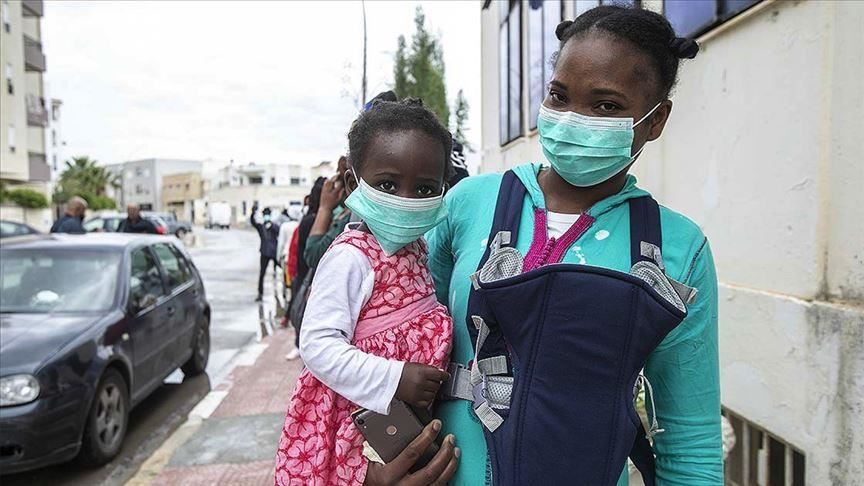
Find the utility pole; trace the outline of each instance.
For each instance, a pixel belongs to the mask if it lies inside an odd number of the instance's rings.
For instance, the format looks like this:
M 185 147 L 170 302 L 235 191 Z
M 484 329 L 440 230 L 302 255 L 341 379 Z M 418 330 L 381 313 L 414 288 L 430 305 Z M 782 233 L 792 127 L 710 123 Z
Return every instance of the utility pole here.
M 361 106 L 365 106 L 367 97 L 367 40 L 366 21 L 365 0 L 361 0 L 363 25 L 363 55 L 362 88 L 362 99 Z

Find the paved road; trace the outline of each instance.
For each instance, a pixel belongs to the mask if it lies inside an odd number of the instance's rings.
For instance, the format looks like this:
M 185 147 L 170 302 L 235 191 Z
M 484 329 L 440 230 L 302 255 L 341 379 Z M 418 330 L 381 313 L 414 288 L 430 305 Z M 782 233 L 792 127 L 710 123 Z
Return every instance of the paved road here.
M 271 273 L 266 279 L 265 302 L 260 304 L 255 302 L 258 268 L 258 236 L 254 231 L 234 230 L 220 231 L 195 228 L 197 242 L 188 248 L 203 277 L 208 298 L 212 308 L 211 337 L 211 353 L 206 374 L 190 379 L 184 379 L 182 372 L 178 370 L 166 379 L 164 385 L 133 410 L 126 439 L 120 455 L 112 462 L 98 469 L 85 468 L 74 462 L 25 473 L 0 478 L 2 486 L 33 485 L 120 485 L 130 478 L 151 453 L 184 421 L 189 411 L 233 369 L 232 359 L 242 347 L 270 332 L 276 305 L 273 296 Z

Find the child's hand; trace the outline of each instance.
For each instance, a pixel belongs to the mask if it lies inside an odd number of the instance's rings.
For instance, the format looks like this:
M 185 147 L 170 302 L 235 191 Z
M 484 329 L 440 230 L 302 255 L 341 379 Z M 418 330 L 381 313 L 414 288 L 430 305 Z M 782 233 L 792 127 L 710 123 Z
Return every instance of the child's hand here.
M 434 367 L 422 364 L 414 363 L 405 363 L 397 389 L 394 397 L 403 401 L 418 407 L 425 408 L 429 407 L 433 401 L 442 382 L 449 378 L 449 374 Z

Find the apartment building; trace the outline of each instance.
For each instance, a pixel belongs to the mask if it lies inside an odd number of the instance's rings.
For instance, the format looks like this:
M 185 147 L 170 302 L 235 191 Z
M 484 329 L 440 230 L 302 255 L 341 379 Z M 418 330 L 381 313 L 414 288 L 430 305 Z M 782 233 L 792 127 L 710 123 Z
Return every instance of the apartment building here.
M 164 211 L 163 204 L 162 190 L 163 178 L 167 175 L 191 172 L 201 173 L 202 165 L 201 161 L 175 159 L 151 158 L 109 165 L 105 167 L 113 173 L 119 175 L 121 182 L 119 191 L 107 194 L 115 199 L 121 208 L 129 204 L 138 204 L 142 210 L 155 211 Z
M 203 177 L 201 172 L 185 172 L 163 176 L 162 181 L 162 211 L 173 212 L 178 219 L 189 221 L 195 224 L 203 225 L 206 221 L 206 203 L 204 199 L 209 190 L 209 182 Z
M 208 202 L 227 202 L 232 208 L 232 224 L 243 224 L 251 215 L 251 208 L 257 203 L 261 208 L 268 207 L 274 210 L 290 209 L 302 206 L 305 196 L 309 194 L 313 180 L 311 175 L 329 175 L 335 172 L 335 165 L 330 162 L 323 162 L 311 167 L 299 164 L 259 164 L 255 163 L 241 164 L 230 164 L 219 170 L 215 179 L 211 182 L 210 191 L 207 197 Z
M 46 68 L 46 59 L 41 46 L 41 19 L 44 9 L 42 0 L 26 0 L 22 1 L 0 0 L 0 67 L 3 81 L 0 96 L 0 180 L 10 186 L 20 186 L 36 190 L 50 196 L 51 171 L 46 159 L 45 129 L 49 121 L 49 107 L 45 95 L 43 78 Z M 50 210 L 30 210 L 4 205 L 2 218 L 24 221 L 40 228 L 51 224 Z
M 860 138 L 864 130 L 864 57 L 864 7 L 857 1 L 643 0 L 640 6 L 665 14 L 680 35 L 696 37 L 702 48 L 697 58 L 682 65 L 673 113 L 660 140 L 648 144 L 634 169 L 640 183 L 661 202 L 698 222 L 712 243 L 720 282 L 720 328 L 722 401 L 738 440 L 727 461 L 727 485 L 859 484 L 864 476 L 864 307 L 864 201 Z M 517 164 L 544 161 L 536 130 L 537 113 L 551 74 L 548 60 L 557 47 L 554 28 L 562 18 L 571 18 L 600 3 L 596 0 L 519 0 L 486 2 L 482 6 L 482 172 L 502 171 Z

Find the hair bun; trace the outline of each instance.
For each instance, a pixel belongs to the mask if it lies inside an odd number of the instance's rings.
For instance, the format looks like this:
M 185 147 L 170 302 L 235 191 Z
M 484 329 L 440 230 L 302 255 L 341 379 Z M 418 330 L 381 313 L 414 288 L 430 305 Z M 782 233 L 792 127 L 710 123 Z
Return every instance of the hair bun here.
M 676 37 L 670 41 L 669 47 L 678 58 L 682 58 L 691 59 L 695 58 L 699 50 L 699 46 L 697 42 L 691 39 Z
M 566 29 L 575 23 L 571 20 L 565 20 L 560 22 L 556 28 L 555 33 L 558 40 L 562 40 L 563 35 Z

